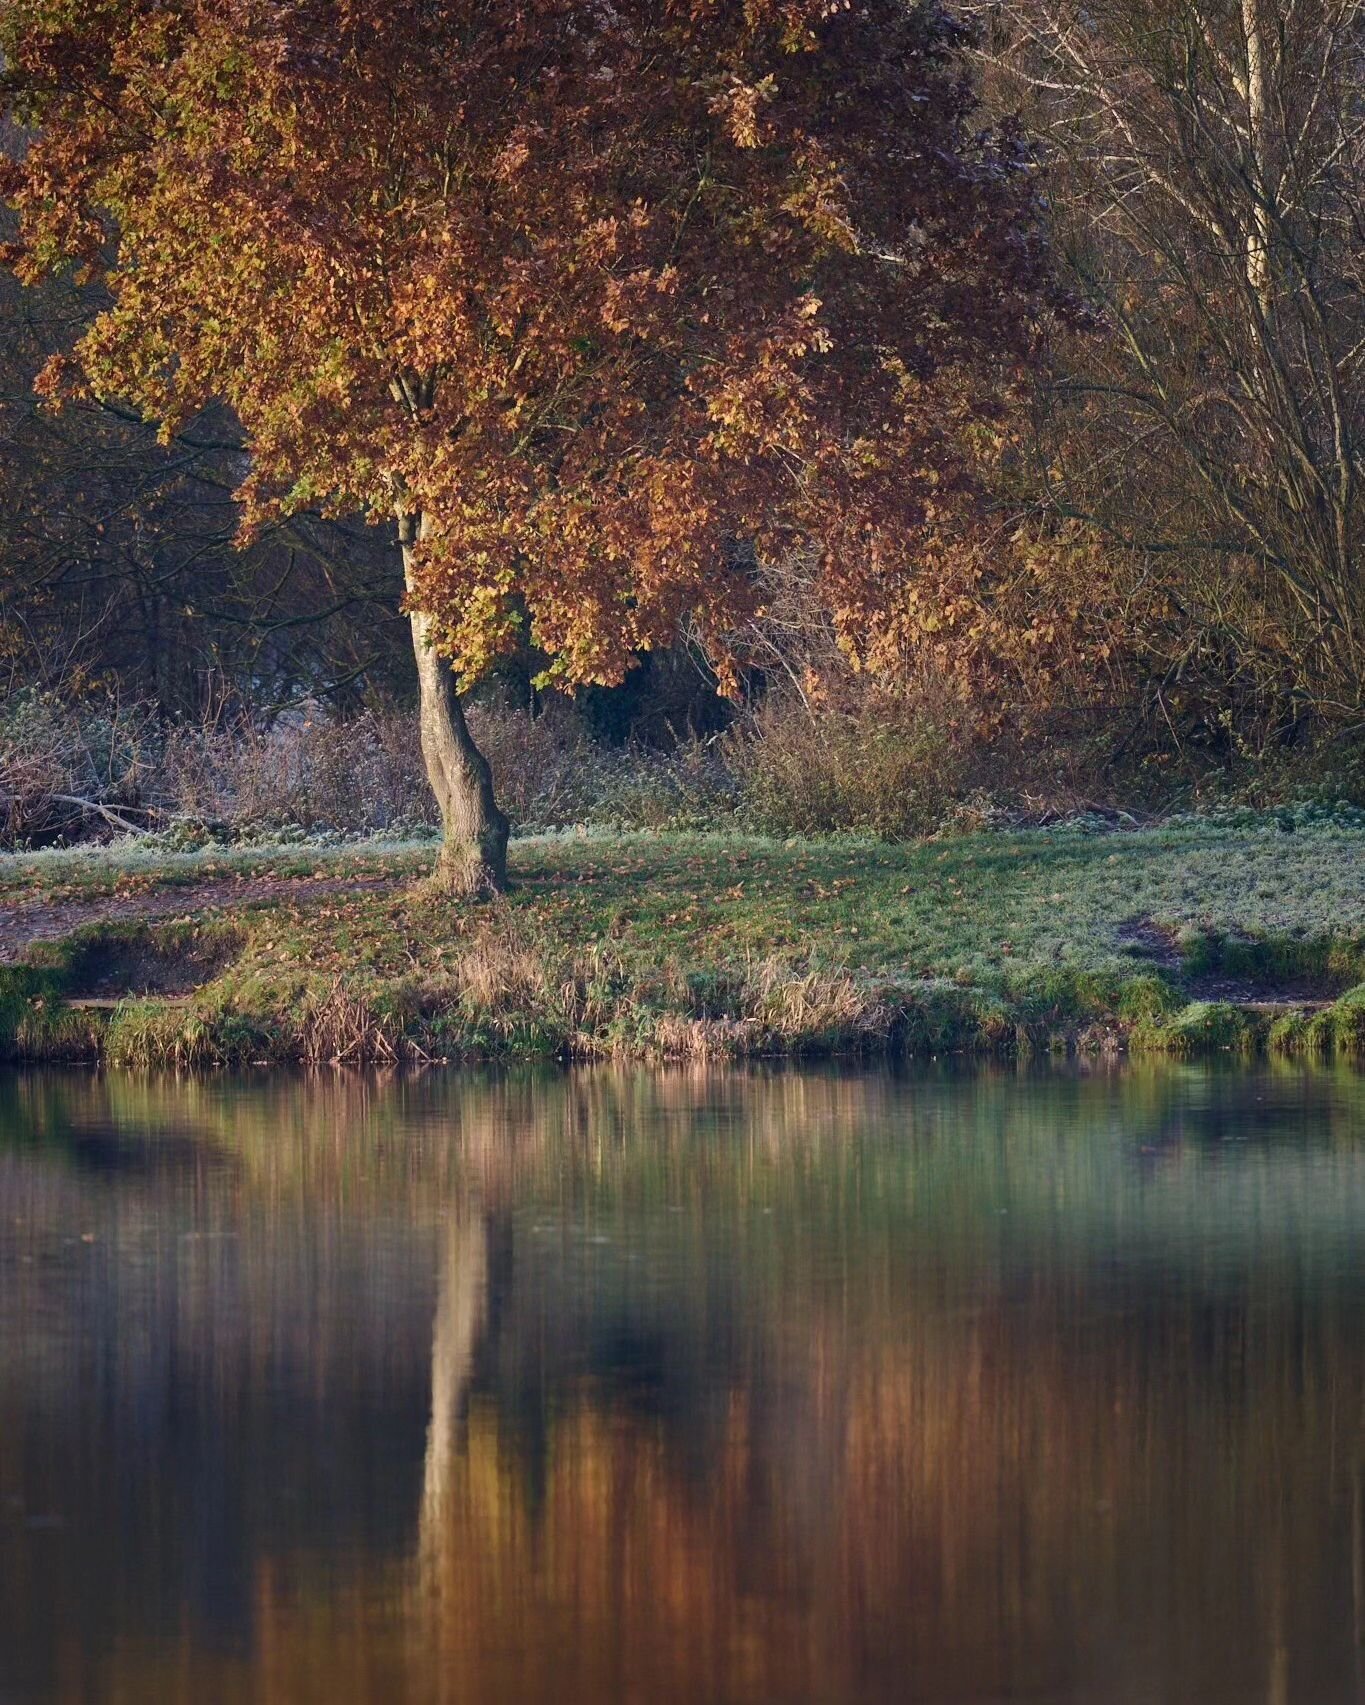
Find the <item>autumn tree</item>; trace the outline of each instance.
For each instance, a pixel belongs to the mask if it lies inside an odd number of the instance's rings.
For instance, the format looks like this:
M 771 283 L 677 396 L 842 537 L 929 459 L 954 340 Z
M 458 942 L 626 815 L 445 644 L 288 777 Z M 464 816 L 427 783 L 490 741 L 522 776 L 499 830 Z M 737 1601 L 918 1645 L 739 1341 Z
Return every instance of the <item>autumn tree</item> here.
M 102 282 L 110 304 L 43 381 L 47 393 L 120 397 L 170 431 L 215 398 L 241 420 L 252 465 L 240 492 L 250 529 L 303 506 L 397 518 L 420 679 L 422 745 L 447 832 L 442 868 L 452 887 L 474 892 L 503 885 L 507 824 L 462 713 L 461 694 L 520 633 L 549 655 L 555 680 L 609 683 L 688 623 L 725 671 L 756 596 L 753 564 L 813 550 L 834 621 L 852 626 L 913 568 L 915 528 L 963 476 L 955 451 L 963 419 L 1026 349 L 1040 282 L 1031 182 L 1011 139 L 976 133 L 961 30 L 933 0 L 295 0 L 0 0 L 7 106 L 30 140 L 0 186 L 21 222 L 9 259 L 26 281 L 73 265 Z

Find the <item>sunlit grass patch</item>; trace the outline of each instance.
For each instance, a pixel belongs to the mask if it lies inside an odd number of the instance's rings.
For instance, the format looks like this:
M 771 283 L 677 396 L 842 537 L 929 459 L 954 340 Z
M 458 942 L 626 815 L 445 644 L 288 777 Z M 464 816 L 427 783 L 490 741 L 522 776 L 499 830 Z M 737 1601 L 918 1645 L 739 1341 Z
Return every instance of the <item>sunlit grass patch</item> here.
M 74 1025 L 70 1038 L 89 1049 L 92 1024 L 120 1056 L 163 1060 L 686 1057 L 1039 1048 L 1086 1033 L 1103 1040 L 1130 1036 L 1183 1053 L 1246 1046 L 1270 1027 L 1246 1018 L 1228 979 L 1273 992 L 1283 982 L 1334 995 L 1365 976 L 1365 832 L 1333 824 L 1288 835 L 1270 823 L 1231 827 L 1194 821 L 1156 830 L 1103 835 L 1076 829 L 976 836 L 897 847 L 867 840 L 784 841 L 722 834 L 562 834 L 515 843 L 512 893 L 492 904 L 457 903 L 418 881 L 432 855 L 422 848 L 356 847 L 307 868 L 327 880 L 253 889 L 250 904 L 213 891 L 234 948 L 171 1017 L 142 1009 Z M 70 981 L 81 936 L 33 953 L 25 977 L 56 969 Z M 23 1037 L 56 1042 L 62 1028 L 34 1002 L 27 1000 Z M 136 866 L 147 884 L 185 880 L 184 858 Z M 1346 1046 L 1343 1026 L 1305 1025 L 1302 1044 Z M 152 929 L 162 951 L 203 925 L 194 920 Z M 296 847 L 271 865 L 256 851 L 252 872 L 298 870 Z M 88 889 L 93 909 L 114 865 L 105 859 Z M 4 1019 L 7 1048 L 19 1046 L 20 1026 Z M 0 989 L 0 1020 L 20 996 Z M 1292 1026 L 1278 1041 L 1301 1045 Z

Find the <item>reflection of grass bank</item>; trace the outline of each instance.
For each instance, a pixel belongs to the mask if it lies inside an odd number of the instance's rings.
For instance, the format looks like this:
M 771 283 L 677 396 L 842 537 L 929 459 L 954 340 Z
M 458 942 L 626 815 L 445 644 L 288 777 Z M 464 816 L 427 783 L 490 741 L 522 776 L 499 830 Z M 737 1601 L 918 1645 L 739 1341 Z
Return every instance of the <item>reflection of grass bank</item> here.
M 912 848 L 850 843 L 783 843 L 712 836 L 542 838 L 515 848 L 516 893 L 497 905 L 472 908 L 401 886 L 338 890 L 344 860 L 319 865 L 316 893 L 306 883 L 233 909 L 231 892 L 196 891 L 192 921 L 171 926 L 125 923 L 27 951 L 28 965 L 0 971 L 0 1035 L 8 1052 L 34 1058 L 97 1055 L 125 1065 L 301 1058 L 697 1057 L 997 1051 L 1071 1043 L 1097 1048 L 1132 1044 L 1187 1054 L 1262 1046 L 1365 1052 L 1365 996 L 1321 1005 L 1365 980 L 1365 833 L 1332 826 L 1286 834 L 1272 823 L 1231 828 L 1200 822 L 1145 833 L 1098 835 L 1071 830 L 974 837 Z M 157 992 L 107 1008 L 70 1006 L 96 950 L 117 963 L 170 962 L 196 953 L 206 973 L 177 1004 Z M 213 929 L 197 912 L 229 907 L 240 956 L 212 958 Z M 98 885 L 63 866 L 65 899 L 118 882 L 105 854 Z M 383 857 L 365 850 L 356 874 L 382 872 Z M 159 878 L 144 856 L 136 874 L 142 893 Z

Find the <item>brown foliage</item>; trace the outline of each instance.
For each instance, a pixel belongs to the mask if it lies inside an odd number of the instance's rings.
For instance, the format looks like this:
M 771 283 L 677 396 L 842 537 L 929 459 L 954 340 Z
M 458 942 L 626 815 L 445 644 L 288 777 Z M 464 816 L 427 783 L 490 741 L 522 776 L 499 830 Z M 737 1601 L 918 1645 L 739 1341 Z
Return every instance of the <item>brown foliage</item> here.
M 73 259 L 100 276 L 110 300 L 69 363 L 53 363 L 46 385 L 123 396 L 172 427 L 212 398 L 226 400 L 243 423 L 254 465 L 245 492 L 255 522 L 307 505 L 423 516 L 414 592 L 467 677 L 478 674 L 524 623 L 565 678 L 610 681 L 689 618 L 718 654 L 758 603 L 750 565 L 813 550 L 830 605 L 849 628 L 915 569 L 912 537 L 964 482 L 960 434 L 1026 352 L 1040 287 L 1031 182 L 1011 139 L 974 134 L 960 29 L 939 8 L 879 0 L 582 5 L 581 0 L 385 0 L 107 1 L 97 7 L 9 0 L 1 16 L 9 105 L 36 133 L 0 186 L 23 218 L 12 259 L 27 279 Z

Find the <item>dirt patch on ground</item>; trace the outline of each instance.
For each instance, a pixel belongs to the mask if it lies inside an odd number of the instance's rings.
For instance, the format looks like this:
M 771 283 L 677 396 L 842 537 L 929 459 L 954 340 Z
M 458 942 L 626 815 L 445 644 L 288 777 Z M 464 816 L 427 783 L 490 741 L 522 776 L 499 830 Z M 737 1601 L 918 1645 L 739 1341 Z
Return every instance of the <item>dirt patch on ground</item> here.
M 1192 1000 L 1233 1006 L 1252 1012 L 1275 1014 L 1288 1011 L 1311 1013 L 1332 1006 L 1334 997 L 1323 994 L 1320 988 L 1297 985 L 1280 985 L 1270 988 L 1243 980 L 1208 978 L 1189 979 L 1184 986 Z
M 154 931 L 137 931 L 94 941 L 80 953 L 67 986 L 68 998 L 87 1004 L 98 1004 L 132 996 L 165 998 L 189 995 L 226 969 L 242 953 L 246 938 L 241 932 L 214 923 L 204 934 L 180 930 L 159 937 Z
M 88 925 L 182 920 L 188 921 L 287 900 L 306 902 L 336 894 L 382 889 L 406 878 L 385 875 L 335 878 L 298 877 L 256 877 L 243 880 L 227 878 L 130 894 L 113 894 L 53 902 L 0 902 L 0 965 L 20 962 L 29 948 L 39 942 L 59 940 Z
M 1118 927 L 1117 938 L 1121 948 L 1141 965 L 1169 976 L 1192 1000 L 1225 1003 L 1265 1012 L 1286 1009 L 1311 1010 L 1328 1007 L 1340 991 L 1319 981 L 1289 978 L 1271 984 L 1214 972 L 1187 974 L 1175 932 L 1148 918 L 1133 918 Z
M 1335 995 L 1324 993 L 1320 985 L 1284 984 L 1269 988 L 1243 980 L 1208 977 L 1192 979 L 1186 984 L 1192 999 L 1241 1007 L 1249 1011 L 1273 1013 L 1288 1010 L 1311 1012 L 1325 1009 L 1334 1004 Z
M 1133 918 L 1118 926 L 1117 939 L 1121 950 L 1153 969 L 1177 975 L 1181 972 L 1182 961 L 1174 932 L 1164 929 L 1149 918 Z

